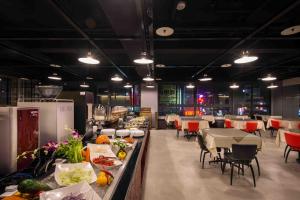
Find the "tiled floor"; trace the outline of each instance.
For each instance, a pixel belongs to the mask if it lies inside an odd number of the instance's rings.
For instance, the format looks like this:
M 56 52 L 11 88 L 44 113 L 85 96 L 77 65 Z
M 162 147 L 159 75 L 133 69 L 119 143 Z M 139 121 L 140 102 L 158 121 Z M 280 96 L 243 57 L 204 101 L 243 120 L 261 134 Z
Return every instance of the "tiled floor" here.
M 188 141 L 181 136 L 178 140 L 175 136 L 175 130 L 152 130 L 151 133 L 146 172 L 143 197 L 144 200 L 192 200 L 196 199 L 213 200 L 234 200 L 238 199 L 265 200 L 300 200 L 300 164 L 296 163 L 297 153 L 293 152 L 290 155 L 289 162 L 285 164 L 283 158 L 283 147 L 279 148 L 275 145 L 275 138 L 270 138 L 269 134 L 263 134 L 263 140 L 264 142 L 263 151 L 259 153 L 258 157 L 261 167 L 261 176 L 258 177 L 256 168 L 254 163 L 254 169 L 256 173 L 257 183 L 257 188 L 253 187 L 250 169 L 245 169 L 245 176 L 238 176 L 236 172 L 234 178 L 232 187 L 230 184 L 230 177 L 229 166 L 223 176 L 222 174 L 219 165 L 209 165 L 205 162 L 205 169 L 202 169 L 199 160 L 199 156 L 200 150 L 198 144 L 194 141 Z

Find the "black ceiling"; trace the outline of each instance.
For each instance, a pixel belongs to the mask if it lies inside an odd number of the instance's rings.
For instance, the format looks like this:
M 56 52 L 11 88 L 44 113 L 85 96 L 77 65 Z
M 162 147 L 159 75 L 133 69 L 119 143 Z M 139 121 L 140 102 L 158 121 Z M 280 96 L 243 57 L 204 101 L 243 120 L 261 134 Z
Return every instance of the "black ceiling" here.
M 51 73 L 56 72 L 62 75 L 64 80 L 83 80 L 87 76 L 91 76 L 100 81 L 107 81 L 114 73 L 123 74 L 124 78 L 130 81 L 138 81 L 150 71 L 165 81 L 186 81 L 195 80 L 206 72 L 216 80 L 223 81 L 254 80 L 268 73 L 272 73 L 281 79 L 300 76 L 300 33 L 290 36 L 281 36 L 280 32 L 285 28 L 296 25 L 300 25 L 300 1 L 288 0 L 250 0 L 186 0 L 186 8 L 181 11 L 176 10 L 176 6 L 179 0 L 28 0 L 2 0 L 0 4 L 0 74 L 32 78 L 43 80 Z M 234 59 L 240 55 L 243 50 L 247 50 L 258 56 L 259 60 L 250 64 L 240 65 L 234 65 L 230 68 L 220 68 L 223 63 L 233 63 Z M 142 51 L 146 51 L 153 56 L 155 63 L 165 64 L 166 68 L 157 68 L 153 66 L 143 66 L 134 64 L 133 59 L 139 56 Z M 85 55 L 90 50 L 102 61 L 98 66 L 88 66 L 77 61 L 78 57 Z M 163 26 L 171 26 L 175 31 L 171 37 L 161 37 L 155 34 L 155 30 Z M 58 69 L 48 66 L 52 63 L 64 66 Z

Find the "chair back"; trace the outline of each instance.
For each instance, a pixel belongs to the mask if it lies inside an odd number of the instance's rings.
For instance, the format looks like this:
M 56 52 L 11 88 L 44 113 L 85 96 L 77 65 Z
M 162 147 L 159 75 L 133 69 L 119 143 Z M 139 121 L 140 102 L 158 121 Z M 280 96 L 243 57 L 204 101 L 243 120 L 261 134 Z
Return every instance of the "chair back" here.
M 262 116 L 256 116 L 256 120 L 262 120 Z
M 257 130 L 257 127 L 258 123 L 256 122 L 246 122 L 246 130 L 250 132 L 253 132 Z
M 280 121 L 271 119 L 271 124 L 272 128 L 279 129 L 280 127 Z
M 231 124 L 231 120 L 227 119 L 225 119 L 225 124 L 226 128 L 232 128 Z
M 206 150 L 207 150 L 207 147 L 206 147 L 204 139 L 202 135 L 201 134 L 197 134 L 198 143 L 201 149 Z
M 175 124 L 175 128 L 178 129 L 179 129 L 179 123 L 177 119 L 174 120 Z
M 250 160 L 254 159 L 257 152 L 257 145 L 239 144 L 232 144 L 232 154 L 234 158 L 234 159 L 241 160 Z
M 199 130 L 199 122 L 188 122 L 188 131 L 191 132 L 198 132 Z
M 300 134 L 298 133 L 289 132 L 285 132 L 285 137 L 287 145 L 288 145 L 292 148 L 295 148 L 300 149 Z

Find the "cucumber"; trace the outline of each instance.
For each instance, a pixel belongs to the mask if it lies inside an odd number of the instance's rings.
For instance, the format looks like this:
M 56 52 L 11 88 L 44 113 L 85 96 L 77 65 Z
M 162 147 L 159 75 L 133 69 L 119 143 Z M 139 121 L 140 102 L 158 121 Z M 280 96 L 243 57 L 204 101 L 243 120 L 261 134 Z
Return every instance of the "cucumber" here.
M 32 179 L 26 179 L 19 183 L 18 187 L 18 191 L 21 193 L 31 194 L 35 194 L 42 191 L 47 191 L 52 189 L 48 186 L 48 185 Z

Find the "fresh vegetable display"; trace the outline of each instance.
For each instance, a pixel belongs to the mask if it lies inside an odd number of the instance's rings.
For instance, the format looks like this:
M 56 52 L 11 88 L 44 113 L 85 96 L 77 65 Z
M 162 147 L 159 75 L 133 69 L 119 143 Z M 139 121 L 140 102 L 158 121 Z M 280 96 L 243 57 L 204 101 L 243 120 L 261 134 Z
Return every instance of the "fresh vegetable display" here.
M 116 139 L 113 143 L 113 145 L 115 145 L 119 147 L 120 149 L 124 149 L 129 146 L 124 142 L 123 143 L 120 139 Z
M 128 143 L 132 144 L 136 141 L 134 139 L 130 137 L 127 137 L 123 139 Z
M 82 181 L 85 181 L 90 182 L 92 178 L 92 173 L 93 173 L 91 169 L 87 169 L 81 168 L 77 167 L 79 168 L 74 168 L 68 171 L 64 171 L 60 172 L 58 176 L 59 176 L 60 179 L 62 184 L 65 185 L 72 185 L 78 183 Z
M 117 153 L 117 157 L 121 160 L 124 160 L 126 157 L 127 153 L 123 150 L 122 149 L 118 151 L 120 152 Z
M 97 181 L 96 182 L 99 186 L 103 187 L 107 185 L 110 185 L 112 182 L 114 178 L 112 174 L 108 171 L 104 170 L 101 170 L 98 175 Z
M 71 194 L 67 196 L 66 195 L 63 199 L 62 197 L 62 200 L 86 200 L 83 196 L 83 194 L 75 195 Z
M 21 181 L 18 186 L 18 191 L 21 193 L 29 194 L 33 195 L 38 193 L 42 191 L 47 191 L 52 189 L 48 186 L 48 185 L 32 179 L 26 179 L 22 181 Z
M 108 157 L 102 156 L 97 157 L 99 158 L 94 158 L 93 161 L 93 163 L 107 166 L 113 166 L 114 164 L 114 159 Z
M 96 144 L 110 144 L 110 141 L 108 136 L 106 135 L 101 135 L 97 137 L 96 140 Z

